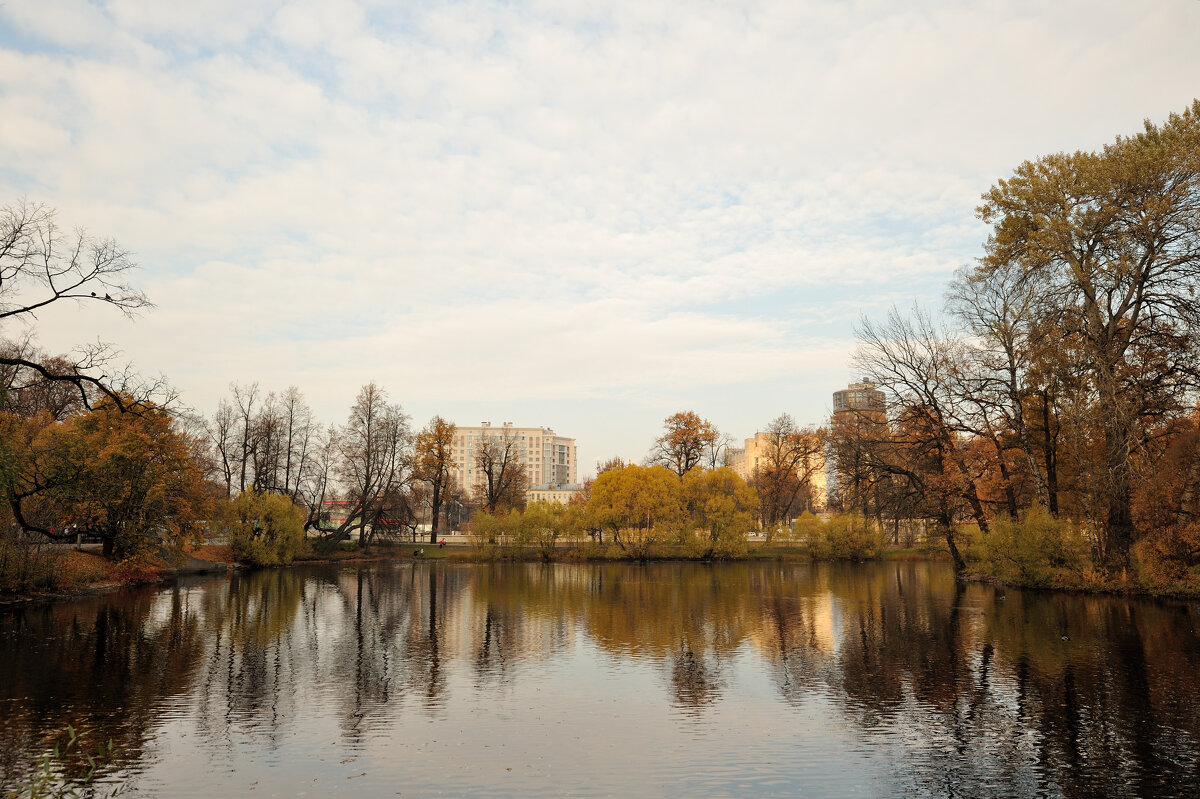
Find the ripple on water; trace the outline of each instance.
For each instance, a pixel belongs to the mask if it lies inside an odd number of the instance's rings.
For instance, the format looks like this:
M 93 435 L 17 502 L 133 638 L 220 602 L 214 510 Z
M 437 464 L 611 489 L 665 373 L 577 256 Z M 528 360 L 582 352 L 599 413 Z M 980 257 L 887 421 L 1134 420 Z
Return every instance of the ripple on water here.
M 265 794 L 333 795 L 646 796 L 1189 796 L 1200 795 L 1200 646 L 1194 612 L 1172 605 L 1009 591 L 1002 602 L 986 586 L 957 587 L 948 570 L 927 563 L 818 567 L 783 564 L 687 564 L 452 567 L 423 563 L 403 568 L 314 568 L 251 574 L 170 591 L 116 594 L 0 618 L 0 766 L 33 756 L 66 718 L 112 739 L 122 751 L 112 777 L 157 797 Z

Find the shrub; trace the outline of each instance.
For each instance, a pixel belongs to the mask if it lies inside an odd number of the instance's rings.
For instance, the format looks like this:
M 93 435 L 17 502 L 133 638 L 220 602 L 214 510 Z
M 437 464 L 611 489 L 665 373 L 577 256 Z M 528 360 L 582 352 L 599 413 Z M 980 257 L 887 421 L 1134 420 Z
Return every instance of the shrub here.
M 57 590 L 61 588 L 59 569 L 60 553 L 34 543 L 9 539 L 0 539 L 0 593 L 37 593 Z
M 824 524 L 823 520 L 810 511 L 806 510 L 793 522 L 793 534 L 795 539 L 807 543 L 811 546 L 823 535 Z
M 969 532 L 968 557 L 975 561 L 974 568 L 985 575 L 1002 581 L 1034 586 L 1054 585 L 1057 577 L 1067 572 L 1080 576 L 1090 564 L 1088 543 L 1082 530 L 1068 520 L 1055 518 L 1043 507 L 1037 506 L 1028 510 L 1020 520 L 996 519 L 991 523 L 989 533 L 983 534 L 976 528 Z
M 806 532 L 812 556 L 824 560 L 864 560 L 878 557 L 882 549 L 882 535 L 865 516 L 855 513 L 839 513 L 822 522 L 814 516 L 816 524 L 802 516 L 797 522 L 804 521 L 803 528 Z
M 1175 583 L 1200 582 L 1200 523 L 1193 522 L 1186 525 L 1167 525 L 1153 529 L 1135 545 L 1134 551 L 1141 577 L 1152 586 L 1170 585 Z
M 219 514 L 218 526 L 224 528 L 225 536 L 237 560 L 252 565 L 263 566 L 289 563 L 307 548 L 303 513 L 287 496 L 271 493 L 263 494 L 247 491 L 238 496 L 233 502 L 225 504 Z

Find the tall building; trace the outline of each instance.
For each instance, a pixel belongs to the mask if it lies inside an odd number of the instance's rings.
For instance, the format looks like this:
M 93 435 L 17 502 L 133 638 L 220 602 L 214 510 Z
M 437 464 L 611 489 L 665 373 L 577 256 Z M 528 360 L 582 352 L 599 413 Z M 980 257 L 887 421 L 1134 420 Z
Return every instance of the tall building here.
M 841 482 L 858 483 L 857 473 L 859 469 L 852 463 L 838 464 L 834 442 L 839 436 L 854 435 L 858 428 L 867 427 L 885 421 L 886 396 L 874 383 L 864 376 L 860 382 L 849 384 L 847 388 L 833 393 L 833 412 L 830 420 L 831 440 L 826 452 L 825 467 L 826 504 L 831 506 L 846 498 L 839 497 L 839 471 L 843 472 Z M 841 487 L 853 489 L 851 485 Z
M 483 422 L 477 427 L 456 426 L 453 444 L 453 475 L 468 496 L 472 496 L 475 485 L 482 479 L 482 473 L 476 468 L 475 459 L 478 443 L 485 438 L 513 440 L 517 445 L 519 462 L 524 465 L 530 486 L 544 486 L 551 487 L 577 483 L 577 460 L 575 439 L 557 435 L 553 429 L 540 427 L 515 427 L 510 421 L 495 427 L 489 422 Z
M 845 389 L 833 393 L 833 410 L 835 417 L 839 412 L 852 410 L 863 411 L 883 411 L 885 407 L 885 394 L 876 388 L 876 384 L 864 377 L 861 382 L 851 384 Z

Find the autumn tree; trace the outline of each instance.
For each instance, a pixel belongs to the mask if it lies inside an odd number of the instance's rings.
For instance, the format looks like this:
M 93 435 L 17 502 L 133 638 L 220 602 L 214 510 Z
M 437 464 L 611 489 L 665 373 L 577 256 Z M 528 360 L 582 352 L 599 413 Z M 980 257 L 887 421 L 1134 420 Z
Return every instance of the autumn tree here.
M 753 528 L 755 515 L 759 508 L 758 498 L 753 488 L 731 469 L 723 467 L 711 470 L 693 470 L 683 477 L 681 488 L 685 505 L 694 524 L 705 531 L 712 544 L 727 541 L 744 542 L 746 534 Z
M 769 423 L 765 431 L 765 446 L 758 465 L 754 469 L 752 479 L 761 503 L 760 511 L 765 529 L 770 535 L 781 524 L 786 523 L 797 510 L 798 501 L 812 490 L 813 477 L 824 467 L 824 450 L 827 433 L 823 428 L 800 428 L 789 414 L 784 413 Z
M 415 458 L 415 478 L 427 484 L 429 491 L 429 502 L 431 514 L 430 544 L 437 544 L 440 527 L 440 518 L 443 505 L 452 495 L 456 487 L 453 472 L 453 442 L 456 426 L 436 414 L 416 437 Z
M 1102 548 L 1111 567 L 1123 566 L 1136 535 L 1131 506 L 1133 464 L 1146 439 L 1145 418 L 1170 411 L 1195 378 L 1197 336 L 1200 326 L 1200 180 L 1200 100 L 1159 127 L 1147 121 L 1144 131 L 1130 137 L 1120 137 L 1098 152 L 1061 153 L 1026 162 L 985 194 L 977 214 L 992 227 L 983 258 L 971 278 L 985 282 L 1012 269 L 1039 286 L 1040 313 L 1052 320 L 1066 337 L 1077 339 L 1090 389 L 1094 393 L 1097 434 L 1104 444 L 1099 473 L 1104 507 Z
M 480 475 L 474 489 L 475 497 L 489 513 L 494 513 L 499 509 L 524 508 L 529 481 L 525 464 L 522 458 L 522 448 L 519 439 L 508 429 L 492 434 L 486 427 L 476 443 L 473 458 L 474 464 Z
M 697 466 L 704 463 L 706 456 L 715 458 L 713 451 L 719 439 L 719 431 L 706 419 L 702 419 L 691 410 L 675 413 L 664 420 L 665 431 L 656 441 L 649 460 L 666 467 L 681 477 Z
M 683 508 L 679 477 L 663 466 L 647 466 L 629 465 L 622 468 L 609 470 L 599 476 L 593 485 L 587 508 L 588 519 L 594 529 L 611 531 L 615 543 L 636 556 L 645 555 L 664 528 L 675 526 L 683 519 Z
M 192 451 L 195 444 L 179 432 L 166 410 L 144 405 L 135 413 L 124 412 L 113 403 L 101 401 L 93 411 L 45 426 L 31 441 L 19 464 L 8 495 L 14 516 L 23 529 L 53 538 L 72 538 L 79 533 L 100 538 L 106 555 L 130 553 L 158 541 L 179 547 L 198 536 L 208 508 L 208 493 Z
M 39 372 L 16 366 L 0 364 L 0 409 L 24 418 L 31 418 L 44 411 L 54 420 L 61 421 L 69 416 L 83 412 L 86 408 L 76 387 L 66 382 L 45 379 Z M 5 353 L 13 358 L 33 361 L 43 364 L 54 373 L 67 373 L 72 367 L 71 361 L 64 356 L 51 356 L 35 347 L 27 337 L 13 341 L 0 340 L 0 353 Z

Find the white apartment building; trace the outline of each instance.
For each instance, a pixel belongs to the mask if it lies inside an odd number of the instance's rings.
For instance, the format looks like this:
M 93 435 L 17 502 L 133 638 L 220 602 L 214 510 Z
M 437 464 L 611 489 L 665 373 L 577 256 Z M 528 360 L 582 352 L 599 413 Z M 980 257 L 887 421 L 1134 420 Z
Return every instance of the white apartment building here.
M 577 483 L 577 460 L 575 439 L 557 435 L 553 429 L 541 427 L 516 427 L 509 421 L 498 427 L 486 421 L 475 427 L 456 426 L 453 444 L 453 475 L 468 496 L 472 496 L 475 485 L 482 479 L 482 474 L 475 466 L 475 455 L 479 442 L 486 437 L 498 439 L 507 438 L 517 442 L 520 462 L 524 464 L 530 485 L 551 487 Z

